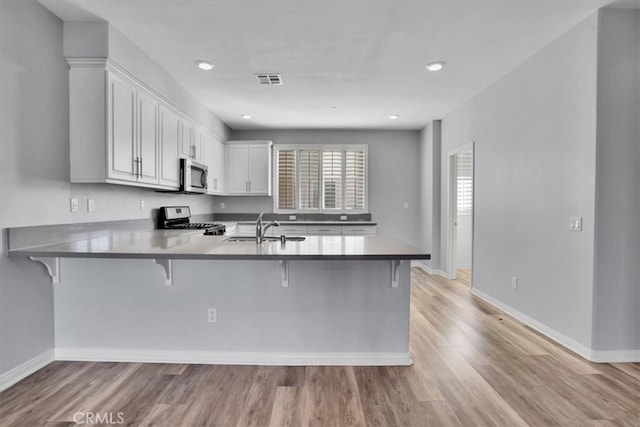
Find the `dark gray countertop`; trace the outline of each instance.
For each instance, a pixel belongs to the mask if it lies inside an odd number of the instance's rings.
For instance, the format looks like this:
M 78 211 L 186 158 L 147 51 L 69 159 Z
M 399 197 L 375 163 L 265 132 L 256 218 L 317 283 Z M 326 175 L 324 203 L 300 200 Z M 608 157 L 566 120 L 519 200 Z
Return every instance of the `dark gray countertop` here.
M 162 259 L 280 260 L 391 260 L 430 259 L 430 255 L 412 246 L 393 238 L 382 236 L 307 236 L 303 242 L 288 241 L 283 245 L 279 242 L 266 242 L 259 245 L 254 242 L 227 242 L 225 236 L 207 236 L 201 231 L 160 230 L 150 231 L 117 231 L 110 233 L 99 232 L 95 235 L 89 234 L 78 240 L 69 239 L 65 242 L 20 248 L 9 248 L 7 255 L 29 257 L 121 258 Z

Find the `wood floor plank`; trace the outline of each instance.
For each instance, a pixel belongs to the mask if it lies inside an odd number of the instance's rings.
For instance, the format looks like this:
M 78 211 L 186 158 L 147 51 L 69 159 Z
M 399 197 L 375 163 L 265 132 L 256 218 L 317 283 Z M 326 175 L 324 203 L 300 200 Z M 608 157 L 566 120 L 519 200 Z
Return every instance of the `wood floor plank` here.
M 407 367 L 310 367 L 235 366 L 74 362 L 54 362 L 0 394 L 0 427 L 72 426 L 75 412 L 124 413 L 125 425 L 166 427 L 219 426 L 375 426 L 379 427 L 472 426 L 567 426 L 640 427 L 640 364 L 595 364 L 583 359 L 513 318 L 472 296 L 464 272 L 454 281 L 430 275 L 418 268 L 412 268 L 410 350 L 414 365 Z
M 316 426 L 336 425 L 336 420 L 341 420 L 341 425 L 350 426 L 365 426 L 366 424 L 357 383 L 353 368 L 349 367 L 307 367 L 303 409 L 303 425 Z
M 265 426 L 269 424 L 278 385 L 283 380 L 285 373 L 285 368 L 281 367 L 268 366 L 258 367 L 255 377 L 247 394 L 241 415 L 237 423 L 237 427 L 252 426 Z
M 640 381 L 640 363 L 615 363 L 617 364 L 612 364 L 612 366 L 631 376 Z
M 301 387 L 281 386 L 277 388 L 269 423 L 269 427 L 286 427 L 301 426 L 303 421 L 302 417 L 303 403 L 303 390 Z
M 356 367 L 354 369 L 360 393 L 360 397 L 364 412 L 367 425 L 373 427 L 383 427 L 395 425 L 395 416 L 387 393 L 384 392 L 385 383 L 379 374 L 379 370 L 367 367 Z

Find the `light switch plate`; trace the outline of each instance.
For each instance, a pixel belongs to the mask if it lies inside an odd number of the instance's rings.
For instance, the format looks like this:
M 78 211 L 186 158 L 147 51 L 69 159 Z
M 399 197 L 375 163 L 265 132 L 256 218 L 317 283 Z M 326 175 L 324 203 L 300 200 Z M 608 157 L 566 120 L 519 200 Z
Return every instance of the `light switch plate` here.
M 94 212 L 95 210 L 95 199 L 87 199 L 87 211 L 90 212 Z
M 78 212 L 79 210 L 79 201 L 77 198 L 74 198 L 70 199 L 70 211 L 73 212 Z
M 345 221 L 348 219 L 347 216 L 348 215 L 341 215 L 340 218 L 340 220 Z
M 570 219 L 569 226 L 569 230 L 572 231 L 582 231 L 582 217 L 578 216 L 571 216 Z
M 294 221 L 295 221 L 297 217 L 295 216 L 297 215 L 289 215 L 289 220 Z

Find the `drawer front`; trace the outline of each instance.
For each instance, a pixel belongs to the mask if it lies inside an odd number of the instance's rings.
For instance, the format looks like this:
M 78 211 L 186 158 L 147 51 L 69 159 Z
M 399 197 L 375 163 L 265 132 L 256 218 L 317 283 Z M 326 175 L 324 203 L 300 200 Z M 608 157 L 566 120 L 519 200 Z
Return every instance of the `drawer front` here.
M 236 234 L 238 235 L 247 236 L 251 236 L 251 235 L 255 236 L 256 232 L 256 228 L 255 225 L 247 224 L 238 224 L 236 227 Z
M 302 236 L 308 234 L 307 228 L 306 226 L 284 225 L 280 225 L 282 226 L 274 227 L 270 228 L 267 232 L 268 235 L 279 236 L 283 234 L 289 236 Z
M 341 235 L 342 233 L 341 226 L 337 225 L 335 226 L 307 226 L 309 236 L 310 235 Z
M 376 226 L 370 225 L 350 225 L 348 226 L 342 226 L 342 235 L 376 235 Z

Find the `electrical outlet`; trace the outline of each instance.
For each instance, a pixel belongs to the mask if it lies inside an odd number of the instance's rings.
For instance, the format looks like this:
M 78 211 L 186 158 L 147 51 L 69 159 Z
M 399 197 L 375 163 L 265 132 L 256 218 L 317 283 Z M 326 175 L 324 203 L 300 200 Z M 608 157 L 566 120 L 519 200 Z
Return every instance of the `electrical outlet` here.
M 87 211 L 90 212 L 94 212 L 95 210 L 95 200 L 93 199 L 87 199 Z
M 289 215 L 289 220 L 294 221 L 295 221 L 297 217 L 295 216 L 297 215 Z
M 211 323 L 217 323 L 217 312 L 216 308 L 209 308 L 208 311 L 208 322 Z
M 347 215 L 341 215 L 340 218 L 340 220 L 345 221 L 348 219 Z
M 512 288 L 517 289 L 518 285 L 518 277 L 514 276 L 512 278 Z
M 70 211 L 73 212 L 78 212 L 79 210 L 79 200 L 75 198 L 71 198 L 73 199 L 70 199 Z
M 224 202 L 220 202 L 220 207 L 221 209 L 225 209 L 225 204 Z
M 140 209 L 141 211 L 145 209 L 145 202 L 144 200 L 140 200 Z

